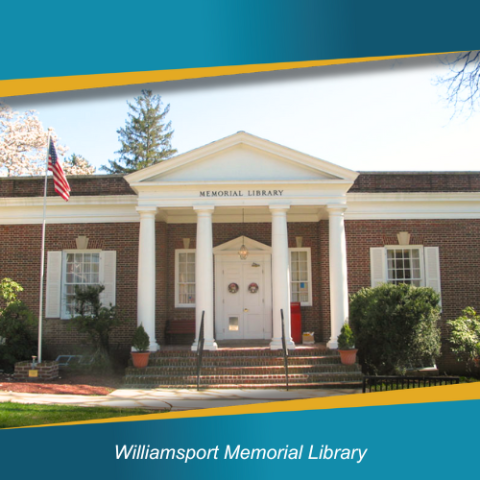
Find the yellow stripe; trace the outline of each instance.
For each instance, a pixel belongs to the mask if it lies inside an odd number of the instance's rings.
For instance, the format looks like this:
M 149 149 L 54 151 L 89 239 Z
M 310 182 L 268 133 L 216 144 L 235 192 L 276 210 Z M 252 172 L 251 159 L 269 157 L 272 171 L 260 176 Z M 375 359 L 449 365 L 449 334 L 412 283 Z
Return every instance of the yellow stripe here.
M 396 59 L 433 55 L 434 54 L 420 54 L 418 55 L 406 55 L 325 60 L 313 61 L 245 65 L 199 68 L 193 68 L 166 70 L 103 74 L 23 79 L 6 80 L 0 81 L 0 97 L 4 97 L 54 92 L 86 89 L 159 82 L 240 74 L 315 67 L 322 66 Z
M 137 421 L 174 419 L 181 418 L 191 418 L 234 415 L 288 412 L 311 410 L 347 408 L 432 403 L 452 401 L 475 400 L 480 399 L 480 382 L 476 383 L 423 388 L 385 392 L 339 396 L 320 398 L 247 405 L 168 413 L 125 417 L 47 425 L 40 426 L 57 426 Z M 33 427 L 20 427 L 24 429 Z

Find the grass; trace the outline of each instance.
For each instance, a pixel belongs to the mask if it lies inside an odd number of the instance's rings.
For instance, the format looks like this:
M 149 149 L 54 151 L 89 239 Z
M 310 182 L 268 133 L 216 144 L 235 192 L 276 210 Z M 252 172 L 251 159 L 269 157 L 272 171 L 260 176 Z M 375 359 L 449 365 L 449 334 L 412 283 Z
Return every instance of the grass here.
M 86 407 L 67 405 L 51 405 L 25 404 L 9 402 L 0 403 L 0 428 L 8 428 L 68 422 L 90 420 L 101 419 L 158 413 L 165 413 L 166 410 L 158 411 L 135 408 L 92 407 Z

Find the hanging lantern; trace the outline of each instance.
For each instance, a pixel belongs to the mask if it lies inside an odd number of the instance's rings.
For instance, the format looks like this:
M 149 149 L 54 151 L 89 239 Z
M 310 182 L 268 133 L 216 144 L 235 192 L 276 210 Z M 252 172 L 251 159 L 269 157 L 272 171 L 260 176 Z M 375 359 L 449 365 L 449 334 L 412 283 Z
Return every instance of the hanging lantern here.
M 248 251 L 245 245 L 243 243 L 239 251 L 239 253 L 238 251 L 241 260 L 246 260 L 246 259 L 248 255 Z
M 245 261 L 248 255 L 248 251 L 245 245 L 244 241 L 244 237 L 243 235 L 243 240 L 242 245 L 238 253 L 239 253 L 240 259 Z M 242 222 L 244 225 L 244 209 L 242 209 Z

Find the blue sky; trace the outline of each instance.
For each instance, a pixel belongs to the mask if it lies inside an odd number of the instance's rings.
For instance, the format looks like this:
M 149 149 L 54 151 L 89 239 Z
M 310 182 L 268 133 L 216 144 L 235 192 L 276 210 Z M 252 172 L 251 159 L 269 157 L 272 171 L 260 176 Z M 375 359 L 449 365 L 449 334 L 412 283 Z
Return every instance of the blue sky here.
M 173 82 L 9 98 L 5 101 L 17 110 L 36 109 L 44 125 L 54 127 L 64 144 L 70 148 L 69 153 L 81 154 L 97 167 L 116 157 L 114 152 L 119 149 L 117 129 L 125 124 L 128 109 L 126 101 L 131 100 L 145 87 L 161 95 L 164 102 L 171 104 L 169 117 L 175 131 L 172 144 L 181 153 L 242 130 L 354 170 L 480 170 L 480 153 L 475 141 L 480 130 L 480 115 L 461 116 L 452 120 L 452 110 L 441 100 L 441 91 L 434 83 L 435 76 L 447 73 L 447 67 L 440 62 L 438 56 L 420 58 L 326 67 Z

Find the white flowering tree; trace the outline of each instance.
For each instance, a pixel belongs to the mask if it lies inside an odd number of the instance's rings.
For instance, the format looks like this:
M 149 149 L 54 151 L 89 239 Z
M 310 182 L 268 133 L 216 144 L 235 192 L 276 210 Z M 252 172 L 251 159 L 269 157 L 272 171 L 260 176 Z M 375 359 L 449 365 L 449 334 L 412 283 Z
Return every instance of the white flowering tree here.
M 73 153 L 70 157 L 63 161 L 63 169 L 66 175 L 86 175 L 95 174 L 96 168 L 89 163 L 83 156 Z
M 0 176 L 45 175 L 46 153 L 48 133 L 44 129 L 34 110 L 23 113 L 15 112 L 7 105 L 0 101 Z M 81 175 L 94 173 L 95 169 L 81 156 L 81 162 L 67 162 L 64 168 L 66 175 Z M 58 144 L 58 138 L 53 129 L 49 131 L 55 144 L 57 152 L 60 157 L 64 156 L 69 147 Z

